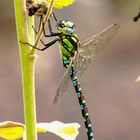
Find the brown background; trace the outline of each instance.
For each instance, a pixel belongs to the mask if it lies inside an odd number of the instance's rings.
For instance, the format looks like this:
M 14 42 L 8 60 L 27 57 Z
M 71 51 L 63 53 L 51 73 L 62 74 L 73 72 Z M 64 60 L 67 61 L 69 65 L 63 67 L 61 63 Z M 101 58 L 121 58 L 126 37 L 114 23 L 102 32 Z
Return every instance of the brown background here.
M 87 38 L 99 32 L 114 22 L 120 23 L 121 27 L 116 37 L 108 48 L 104 49 L 95 59 L 95 60 L 80 81 L 85 93 L 87 103 L 94 128 L 95 138 L 97 140 L 137 140 L 140 136 L 140 84 L 135 82 L 134 82 L 140 73 L 140 22 L 134 23 L 132 19 L 137 14 L 140 3 L 139 0 L 77 0 L 74 4 L 62 10 L 55 10 L 56 15 L 61 19 L 67 19 L 72 20 L 76 25 L 77 33 L 82 43 Z M 81 124 L 80 133 L 77 140 L 87 140 L 86 135 L 77 99 L 71 84 L 69 89 L 61 101 L 57 105 L 53 106 L 52 103 L 58 86 L 64 72 L 61 62 L 58 44 L 56 44 L 44 52 L 43 53 L 37 52 L 38 56 L 36 67 L 36 89 L 37 111 L 37 118 L 38 122 L 48 122 L 56 120 L 69 123 L 73 122 L 77 122 Z M 21 82 L 21 73 L 19 55 L 16 36 L 14 13 L 13 0 L 0 0 L 0 121 L 10 120 L 15 121 L 24 122 L 23 113 L 22 89 Z M 59 139 L 59 138 L 49 133 L 46 138 L 53 140 Z M 40 139 L 45 139 L 45 136 L 39 135 Z

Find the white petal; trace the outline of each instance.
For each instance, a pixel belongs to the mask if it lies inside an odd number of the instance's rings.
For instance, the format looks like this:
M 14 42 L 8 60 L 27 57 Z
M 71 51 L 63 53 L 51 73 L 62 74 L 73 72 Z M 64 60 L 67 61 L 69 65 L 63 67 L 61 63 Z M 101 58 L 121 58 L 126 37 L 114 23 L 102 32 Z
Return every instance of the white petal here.
M 44 129 L 44 133 L 46 131 L 48 131 L 57 135 L 66 140 L 75 140 L 75 139 L 79 132 L 78 133 L 78 128 L 81 126 L 77 123 L 71 123 L 65 124 L 61 122 L 57 121 L 53 121 L 55 122 L 47 123 L 39 123 L 37 124 L 37 128 L 42 129 Z

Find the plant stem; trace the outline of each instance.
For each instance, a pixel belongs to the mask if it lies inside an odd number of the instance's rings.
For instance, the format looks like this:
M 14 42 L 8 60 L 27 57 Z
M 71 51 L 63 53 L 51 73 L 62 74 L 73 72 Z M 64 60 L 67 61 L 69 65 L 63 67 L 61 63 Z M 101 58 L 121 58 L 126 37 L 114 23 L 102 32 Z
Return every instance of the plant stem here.
M 32 29 L 33 21 L 33 19 L 30 19 L 29 22 L 30 25 L 28 27 L 28 20 L 27 22 L 28 17 L 26 15 L 26 1 L 24 0 L 14 0 L 15 13 L 16 21 L 17 35 L 18 39 L 19 48 L 21 63 L 22 76 L 23 92 L 24 110 L 24 114 L 26 129 L 25 139 L 28 140 L 37 140 L 36 125 L 36 113 L 35 94 L 35 90 L 34 83 L 35 85 L 34 71 L 35 61 L 37 57 L 33 54 L 32 56 L 30 47 L 27 46 L 29 45 L 25 45 L 21 43 L 19 43 L 19 41 L 28 42 L 29 40 L 32 44 L 33 43 L 34 37 L 34 33 Z M 30 32 L 30 39 L 29 37 L 28 28 Z

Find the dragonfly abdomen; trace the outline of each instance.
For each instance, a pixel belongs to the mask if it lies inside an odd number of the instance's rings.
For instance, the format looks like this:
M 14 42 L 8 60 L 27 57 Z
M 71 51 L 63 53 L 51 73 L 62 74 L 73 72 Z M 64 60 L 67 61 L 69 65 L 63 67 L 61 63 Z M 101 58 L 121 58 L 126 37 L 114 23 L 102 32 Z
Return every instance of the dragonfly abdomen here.
M 80 107 L 82 114 L 86 129 L 88 137 L 88 140 L 94 140 L 94 135 L 92 129 L 92 125 L 90 120 L 88 111 L 85 100 L 83 93 L 78 82 L 77 76 L 76 78 L 75 76 L 73 80 L 72 80 L 75 90 L 77 94 L 80 106 Z
M 70 76 L 74 87 L 77 94 L 78 99 L 79 101 L 80 107 L 82 114 L 82 115 L 86 129 L 88 138 L 88 140 L 94 140 L 94 136 L 92 128 L 92 126 L 89 115 L 85 100 L 84 95 L 80 86 L 79 81 L 78 83 L 78 78 L 75 76 L 74 71 L 73 65 L 72 65 L 69 72 L 70 72 Z

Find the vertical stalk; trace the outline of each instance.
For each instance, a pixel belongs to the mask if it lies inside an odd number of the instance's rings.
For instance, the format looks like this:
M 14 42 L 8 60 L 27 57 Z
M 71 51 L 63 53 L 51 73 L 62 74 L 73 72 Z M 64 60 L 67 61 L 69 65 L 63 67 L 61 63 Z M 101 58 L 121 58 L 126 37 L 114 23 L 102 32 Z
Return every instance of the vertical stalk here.
M 33 42 L 34 38 L 34 34 L 31 28 L 33 24 L 33 19 L 29 19 L 29 23 L 27 20 L 28 17 L 26 15 L 26 1 L 24 0 L 14 0 L 15 13 L 16 23 L 17 33 L 18 41 L 20 56 L 21 62 L 22 78 L 23 92 L 24 110 L 24 116 L 26 128 L 26 134 L 25 139 L 28 140 L 37 140 L 36 125 L 36 113 L 35 94 L 35 89 L 34 84 L 35 86 L 34 69 L 36 57 L 33 53 L 31 56 L 31 48 L 26 45 L 19 43 L 19 41 L 27 42 L 30 41 L 31 43 L 35 43 Z M 29 29 L 30 34 L 30 38 L 29 35 L 28 30 Z M 28 23 L 30 24 L 28 27 Z

